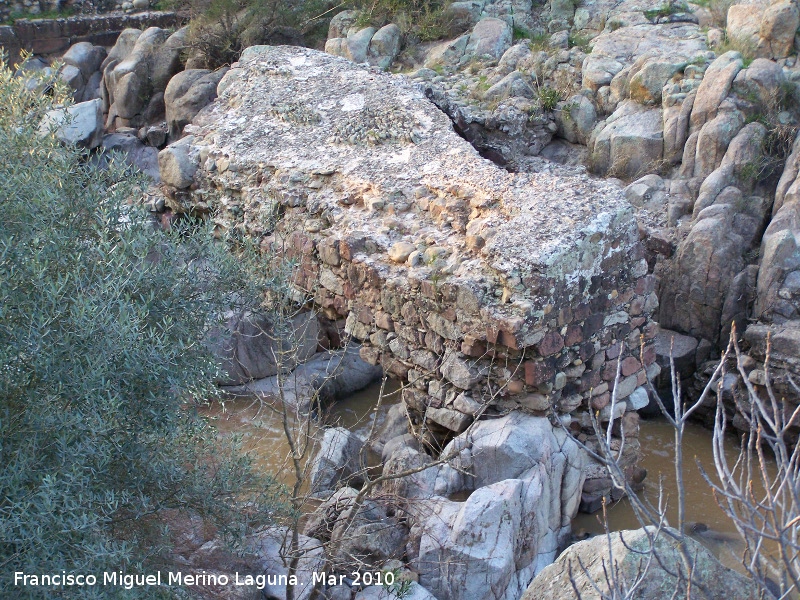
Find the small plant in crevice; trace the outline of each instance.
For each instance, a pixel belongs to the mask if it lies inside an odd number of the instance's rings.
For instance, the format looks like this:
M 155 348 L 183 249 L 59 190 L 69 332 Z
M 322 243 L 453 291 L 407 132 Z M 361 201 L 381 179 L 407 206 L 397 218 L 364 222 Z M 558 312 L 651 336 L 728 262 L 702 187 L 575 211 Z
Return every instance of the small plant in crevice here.
M 576 33 L 570 33 L 568 39 L 568 44 L 569 48 L 573 48 L 577 47 L 586 54 L 591 54 L 591 46 L 590 48 L 591 39 L 590 37 L 582 34 Z
M 533 32 L 517 27 L 515 27 L 513 31 L 513 38 L 515 42 L 518 41 L 529 40 L 531 50 L 536 51 L 543 51 L 548 49 L 550 36 L 545 32 Z
M 543 86 L 539 86 L 537 90 L 537 99 L 542 110 L 550 111 L 554 110 L 561 99 L 559 92 L 550 86 L 545 85 Z
M 676 14 L 688 11 L 688 7 L 680 3 L 670 2 L 666 4 L 658 7 L 657 8 L 644 11 L 644 15 L 648 20 L 653 21 L 663 17 L 667 17 Z
M 748 37 L 731 33 L 726 31 L 725 38 L 722 44 L 715 50 L 718 56 L 730 51 L 736 51 L 741 54 L 744 68 L 749 67 L 752 62 L 757 56 L 757 49 L 755 43 Z

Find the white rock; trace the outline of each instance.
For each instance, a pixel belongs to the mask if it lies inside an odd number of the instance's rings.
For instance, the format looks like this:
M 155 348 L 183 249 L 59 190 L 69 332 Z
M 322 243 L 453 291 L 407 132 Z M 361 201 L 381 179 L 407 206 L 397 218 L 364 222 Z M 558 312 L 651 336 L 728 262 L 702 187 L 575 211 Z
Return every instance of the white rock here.
M 66 109 L 57 109 L 48 112 L 43 119 L 39 128 L 40 133 L 45 134 L 53 131 L 58 139 L 64 144 L 80 146 L 91 149 L 98 147 L 102 143 L 103 127 L 102 102 L 99 99 L 76 104 Z

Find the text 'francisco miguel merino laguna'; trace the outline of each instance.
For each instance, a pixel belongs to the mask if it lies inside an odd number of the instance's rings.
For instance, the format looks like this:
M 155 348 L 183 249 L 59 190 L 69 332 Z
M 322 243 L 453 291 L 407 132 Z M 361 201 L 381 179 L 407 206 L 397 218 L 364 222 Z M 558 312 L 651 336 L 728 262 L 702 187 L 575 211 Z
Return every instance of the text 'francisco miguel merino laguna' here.
M 168 572 L 163 573 L 159 571 L 151 574 L 134 574 L 119 572 L 104 572 L 100 575 L 88 574 L 74 574 L 63 571 L 59 573 L 45 574 L 28 574 L 21 572 L 14 572 L 14 585 L 18 587 L 88 587 L 99 586 L 121 587 L 129 590 L 135 587 L 158 586 L 164 585 L 169 586 L 253 586 L 262 591 L 268 585 L 284 586 L 298 584 L 297 576 L 275 575 L 256 575 L 235 573 L 231 575 L 202 572 L 198 573 Z
M 99 576 L 92 574 L 75 574 L 63 571 L 59 573 L 43 574 L 28 574 L 21 572 L 14 572 L 14 585 L 18 587 L 88 587 L 99 586 L 122 587 L 129 590 L 135 587 L 158 586 L 250 586 L 262 590 L 268 586 L 295 586 L 301 583 L 296 575 L 256 575 L 235 573 L 231 575 L 202 572 L 198 573 L 168 572 L 164 573 L 160 571 L 149 574 L 128 574 L 121 572 L 104 572 Z M 343 584 L 345 580 L 353 587 L 379 586 L 384 585 L 391 586 L 395 581 L 395 575 L 392 571 L 377 572 L 353 572 L 348 575 L 335 575 L 324 572 L 311 572 L 312 584 L 321 583 L 331 585 Z

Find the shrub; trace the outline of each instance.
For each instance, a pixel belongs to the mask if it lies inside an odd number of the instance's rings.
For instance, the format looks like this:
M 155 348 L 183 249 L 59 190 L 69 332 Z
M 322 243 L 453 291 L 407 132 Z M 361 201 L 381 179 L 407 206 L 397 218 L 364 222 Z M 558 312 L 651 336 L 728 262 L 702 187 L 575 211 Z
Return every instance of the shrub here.
M 396 23 L 406 35 L 411 35 L 421 41 L 429 41 L 439 39 L 446 36 L 449 32 L 452 24 L 449 19 L 446 10 L 451 0 L 353 0 L 352 7 L 360 12 L 360 16 L 356 24 L 363 26 L 371 25 L 379 27 L 392 22 Z
M 246 47 L 259 44 L 276 44 L 313 45 L 327 36 L 327 25 L 333 13 L 333 3 L 325 0 L 166 0 L 173 8 L 188 12 L 191 16 L 189 34 L 187 40 L 187 54 L 195 59 L 194 67 L 218 68 L 235 62 Z
M 164 509 L 192 510 L 231 535 L 270 521 L 277 507 L 277 486 L 271 479 L 256 477 L 233 446 L 224 446 L 192 406 L 215 395 L 216 365 L 203 341 L 224 310 L 256 293 L 239 264 L 203 227 L 175 227 L 168 233 L 154 228 L 147 214 L 130 203 L 139 181 L 112 159 L 109 168 L 100 171 L 86 154 L 37 131 L 43 114 L 70 94 L 56 79 L 35 85 L 0 68 L 0 358 L 0 562 L 3 566 L 3 589 L 10 590 L 9 574 L 137 570 L 166 559 L 167 542 L 158 516 Z M 111 597 L 115 594 L 100 586 L 65 588 L 57 597 Z M 52 588 L 16 587 L 14 598 L 52 598 Z M 119 597 L 154 597 L 151 589 L 120 590 Z M 29 91 L 50 87 L 52 95 Z M 237 504 L 244 498 L 249 501 L 247 511 Z
M 749 37 L 743 36 L 737 36 L 727 31 L 724 41 L 716 51 L 718 56 L 730 51 L 737 51 L 742 55 L 743 67 L 748 68 L 757 55 L 757 49 L 755 44 Z
M 542 86 L 538 88 L 537 93 L 540 107 L 544 110 L 550 111 L 555 109 L 557 103 L 561 100 L 559 92 L 555 89 L 548 86 Z

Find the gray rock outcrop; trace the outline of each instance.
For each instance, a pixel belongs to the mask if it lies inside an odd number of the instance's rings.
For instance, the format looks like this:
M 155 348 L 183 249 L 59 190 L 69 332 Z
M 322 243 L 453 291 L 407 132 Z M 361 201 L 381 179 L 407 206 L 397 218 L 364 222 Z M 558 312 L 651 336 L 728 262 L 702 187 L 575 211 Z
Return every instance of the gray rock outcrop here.
M 571 529 L 571 520 L 577 511 L 583 480 L 583 453 L 561 429 L 554 429 L 547 419 L 515 412 L 502 418 L 478 422 L 468 433 L 454 439 L 442 453 L 447 456 L 457 453 L 456 465 L 469 475 L 459 479 L 463 488 L 447 490 L 450 494 L 465 490 L 474 490 L 465 502 L 455 502 L 438 497 L 418 503 L 409 541 L 410 553 L 416 557 L 411 563 L 420 575 L 420 583 L 436 596 L 457 599 L 484 598 L 518 598 L 534 574 L 550 563 Z
M 102 98 L 104 111 L 107 115 L 106 128 L 113 129 L 124 126 L 139 127 L 151 123 L 164 114 L 164 92 L 170 79 L 181 69 L 181 54 L 185 46 L 187 28 L 180 29 L 174 33 L 152 26 L 144 31 L 129 29 L 122 32 L 118 40 L 102 64 L 103 76 Z
M 364 442 L 355 434 L 342 427 L 334 427 L 325 429 L 320 445 L 312 463 L 309 477 L 311 493 L 336 489 L 339 483 L 343 481 L 352 486 L 360 485 L 362 471 L 365 467 L 361 463 L 361 450 Z
M 180 137 L 185 126 L 192 121 L 199 111 L 210 103 L 217 95 L 217 87 L 219 82 L 228 70 L 226 67 L 212 72 L 204 69 L 188 69 L 180 72 L 171 78 L 164 91 L 165 114 L 167 123 L 169 140 L 174 141 Z
M 220 382 L 224 385 L 236 385 L 275 375 L 279 369 L 291 370 L 298 364 L 314 356 L 317 350 L 317 341 L 319 333 L 319 325 L 314 313 L 302 313 L 285 325 L 286 330 L 276 330 L 275 325 L 265 317 L 253 314 L 236 315 L 229 318 L 225 330 L 220 330 L 213 334 L 211 344 L 222 365 L 226 378 Z
M 62 143 L 92 149 L 97 147 L 102 143 L 103 128 L 102 102 L 98 99 L 91 101 L 75 104 L 65 109 L 57 109 L 48 112 L 40 124 L 39 131 L 43 133 L 53 132 Z
M 640 530 L 614 532 L 608 536 L 602 535 L 574 544 L 561 554 L 556 562 L 544 569 L 528 587 L 521 600 L 563 600 L 575 598 L 586 600 L 602 597 L 613 589 L 633 588 L 633 582 L 642 579 L 630 597 L 637 600 L 649 600 L 666 596 L 683 599 L 697 596 L 695 591 L 688 597 L 682 560 L 672 541 L 663 531 L 653 546 L 646 531 Z M 685 540 L 695 563 L 693 576 L 697 589 L 705 590 L 700 597 L 736 600 L 753 600 L 758 597 L 756 586 L 743 576 L 724 566 L 701 544 L 689 538 Z M 647 556 L 652 547 L 659 556 L 648 562 Z M 613 587 L 611 580 L 620 582 L 620 587 Z M 655 528 L 649 528 L 651 536 Z M 684 579 L 678 577 L 682 571 Z

